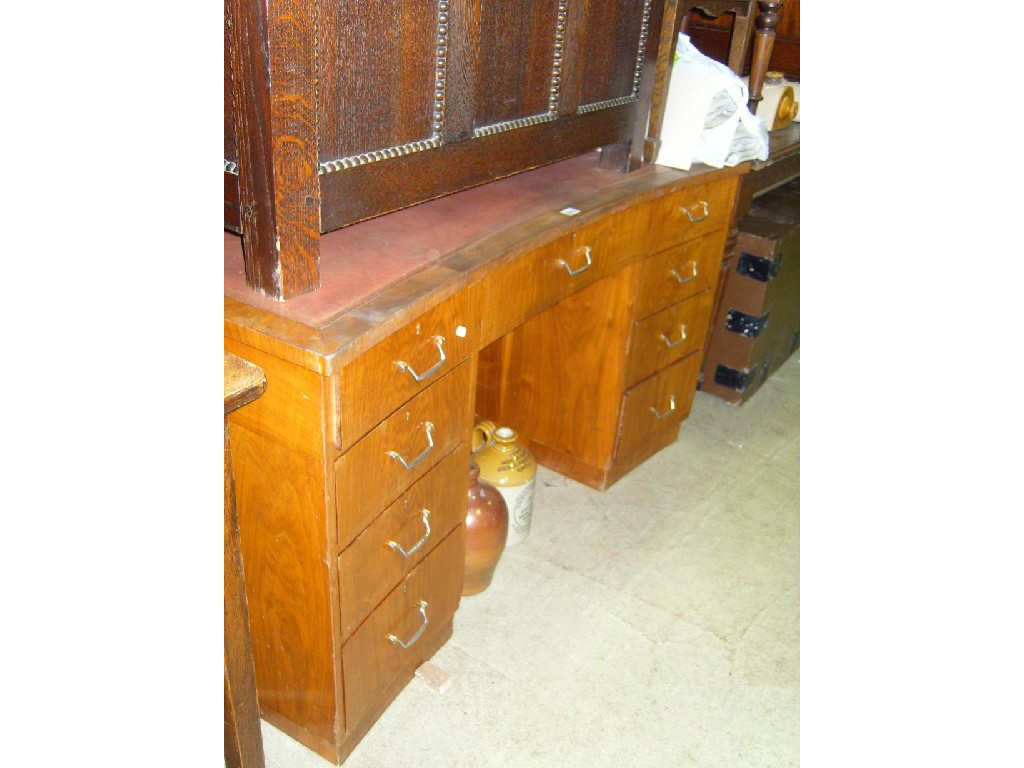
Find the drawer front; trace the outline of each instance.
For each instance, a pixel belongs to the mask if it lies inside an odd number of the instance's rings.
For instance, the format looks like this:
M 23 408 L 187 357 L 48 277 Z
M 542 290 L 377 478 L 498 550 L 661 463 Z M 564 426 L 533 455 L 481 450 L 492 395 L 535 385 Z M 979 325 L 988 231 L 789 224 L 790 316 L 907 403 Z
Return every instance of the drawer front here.
M 649 221 L 648 206 L 637 207 L 603 217 L 599 220 L 517 259 L 501 269 L 488 279 L 483 291 L 483 345 L 488 344 L 562 299 L 610 275 L 642 254 Z
M 479 342 L 479 320 L 474 309 L 474 291 L 461 291 L 396 332 L 369 350 L 339 373 L 340 406 L 344 411 L 339 415 L 340 433 L 337 441 L 344 451 L 405 402 L 453 370 L 468 357 Z
M 709 290 L 670 307 L 636 324 L 633 331 L 627 380 L 627 386 L 646 378 L 662 368 L 702 348 L 709 327 L 714 293 Z
M 342 648 L 342 664 L 346 728 L 350 731 L 356 730 L 364 719 L 381 704 L 380 697 L 400 677 L 411 679 L 417 667 L 429 658 L 438 636 L 454 615 L 460 600 L 463 583 L 465 547 L 465 525 L 460 525 L 425 558 L 383 601 Z
M 459 524 L 465 520 L 467 509 L 469 452 L 467 442 L 450 454 L 383 513 L 338 556 L 340 612 L 342 639 L 347 638 L 389 591 L 418 564 Z
M 625 460 L 638 454 L 649 452 L 649 446 L 668 444 L 677 433 L 679 426 L 689 413 L 696 389 L 701 357 L 699 353 L 694 353 L 629 390 L 624 397 L 619 441 L 616 451 L 616 460 Z
M 715 286 L 723 258 L 726 233 L 722 231 L 683 243 L 649 257 L 642 263 L 637 299 L 637 319 L 643 319 L 661 310 Z
M 374 429 L 335 462 L 335 470 L 338 546 L 345 546 L 408 488 L 422 477 L 467 438 L 471 429 L 470 382 L 470 365 L 467 361 L 423 391 Z
M 588 271 L 596 271 L 600 273 L 597 277 L 607 276 L 623 264 L 646 253 L 644 240 L 649 228 L 650 207 L 645 204 L 610 214 L 574 232 L 569 245 L 570 250 L 559 255 L 568 263 L 562 269 L 567 272 L 580 270 L 586 266 L 586 254 L 590 253 L 595 261 L 600 258 L 601 264 Z
M 656 203 L 652 212 L 650 251 L 655 252 L 716 230 L 727 228 L 732 212 L 733 199 L 732 192 L 734 185 L 733 180 L 727 179 L 684 189 L 666 196 Z

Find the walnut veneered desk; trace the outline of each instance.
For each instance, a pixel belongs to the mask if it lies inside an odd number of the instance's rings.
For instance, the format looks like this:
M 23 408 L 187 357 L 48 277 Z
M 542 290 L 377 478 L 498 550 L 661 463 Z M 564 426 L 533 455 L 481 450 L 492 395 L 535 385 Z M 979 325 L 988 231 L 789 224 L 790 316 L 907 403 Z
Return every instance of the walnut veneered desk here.
M 246 288 L 240 242 L 225 234 L 225 348 L 263 368 L 268 382 L 263 397 L 231 415 L 234 469 L 260 706 L 264 718 L 330 760 L 341 763 L 415 672 L 450 637 L 462 587 L 470 431 L 478 417 L 515 428 L 541 463 L 598 489 L 604 488 L 675 439 L 692 402 L 740 177 L 747 168 L 676 170 L 650 165 L 627 175 L 602 167 L 593 153 L 338 230 L 321 238 L 321 289 L 281 304 Z

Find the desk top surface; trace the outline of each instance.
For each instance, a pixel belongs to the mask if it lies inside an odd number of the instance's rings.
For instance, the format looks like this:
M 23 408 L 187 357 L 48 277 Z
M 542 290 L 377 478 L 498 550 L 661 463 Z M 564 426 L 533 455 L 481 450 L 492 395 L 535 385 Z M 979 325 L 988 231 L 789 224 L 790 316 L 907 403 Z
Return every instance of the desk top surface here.
M 282 303 L 255 293 L 245 283 L 241 238 L 225 232 L 225 318 L 228 324 L 283 340 L 316 356 L 333 357 L 360 335 L 381 335 L 380 325 L 444 299 L 510 254 L 521 253 L 570 232 L 589 221 L 634 203 L 640 196 L 658 196 L 677 184 L 702 183 L 747 172 L 745 167 L 714 169 L 699 165 L 687 172 L 651 164 L 626 174 L 600 165 L 597 153 L 590 153 L 362 222 L 322 235 L 320 242 L 320 289 Z M 571 216 L 561 212 L 570 206 L 580 212 Z

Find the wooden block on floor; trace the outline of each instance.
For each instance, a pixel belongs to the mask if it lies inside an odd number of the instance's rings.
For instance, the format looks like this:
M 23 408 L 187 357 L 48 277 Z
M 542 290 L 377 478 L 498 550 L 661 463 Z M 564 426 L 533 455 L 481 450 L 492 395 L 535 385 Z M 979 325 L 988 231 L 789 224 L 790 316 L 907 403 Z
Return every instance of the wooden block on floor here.
M 452 676 L 445 672 L 429 661 L 423 663 L 416 671 L 416 677 L 424 681 L 439 694 L 444 694 L 450 686 L 452 682 Z

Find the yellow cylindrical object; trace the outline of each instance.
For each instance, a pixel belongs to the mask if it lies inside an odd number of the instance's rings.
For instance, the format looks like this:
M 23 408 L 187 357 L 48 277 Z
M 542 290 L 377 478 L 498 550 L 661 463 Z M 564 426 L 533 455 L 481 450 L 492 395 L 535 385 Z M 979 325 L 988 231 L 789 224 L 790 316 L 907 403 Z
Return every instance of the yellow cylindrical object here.
M 769 131 L 777 131 L 789 126 L 793 122 L 799 122 L 799 84 L 786 80 L 781 72 L 767 72 L 762 87 L 762 99 L 757 105 L 755 114 L 764 121 Z M 749 83 L 749 79 L 744 77 L 744 82 Z
M 537 468 L 532 452 L 517 442 L 517 432 L 507 427 L 494 429 L 492 422 L 483 422 L 474 429 L 474 451 L 472 459 L 480 468 L 480 478 L 496 487 L 505 500 L 509 515 L 507 546 L 513 545 L 526 538 L 532 521 L 533 499 Z

